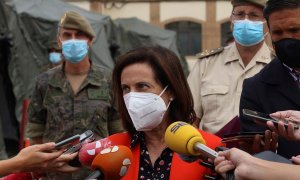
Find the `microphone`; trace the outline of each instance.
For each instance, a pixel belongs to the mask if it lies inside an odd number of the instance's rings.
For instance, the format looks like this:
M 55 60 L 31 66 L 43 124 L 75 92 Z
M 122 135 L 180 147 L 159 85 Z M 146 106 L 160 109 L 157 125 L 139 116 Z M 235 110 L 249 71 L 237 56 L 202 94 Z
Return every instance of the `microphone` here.
M 111 146 L 102 150 L 94 159 L 91 165 L 91 167 L 94 171 L 85 179 L 92 179 L 103 178 L 106 180 L 118 180 L 122 178 L 127 172 L 131 164 L 132 158 L 132 154 L 131 150 L 127 147 L 122 145 L 117 145 L 119 146 Z
M 165 133 L 165 141 L 168 147 L 174 151 L 180 154 L 182 154 L 190 156 L 196 156 L 203 155 L 212 159 L 214 159 L 218 157 L 218 153 L 205 145 L 206 143 L 199 131 L 191 125 L 187 123 L 179 121 L 172 123 L 167 129 Z
M 80 163 L 83 165 L 90 167 L 94 159 L 102 150 L 111 146 L 111 141 L 107 138 L 103 138 L 105 139 L 98 140 L 90 143 L 84 144 L 80 150 L 78 155 Z

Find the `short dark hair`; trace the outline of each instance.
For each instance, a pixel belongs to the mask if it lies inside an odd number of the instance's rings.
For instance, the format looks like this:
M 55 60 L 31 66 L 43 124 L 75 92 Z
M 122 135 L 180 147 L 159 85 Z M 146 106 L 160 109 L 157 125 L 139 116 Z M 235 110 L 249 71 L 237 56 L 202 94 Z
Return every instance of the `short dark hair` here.
M 192 95 L 178 57 L 173 52 L 166 48 L 157 46 L 153 47 L 141 47 L 130 51 L 123 55 L 119 57 L 114 68 L 113 73 L 112 81 L 113 85 L 113 93 L 118 105 L 118 109 L 125 129 L 131 134 L 135 133 L 136 131 L 133 125 L 130 117 L 125 105 L 123 97 L 123 92 L 121 86 L 121 75 L 124 69 L 125 68 L 130 65 L 140 63 L 145 63 L 149 65 L 152 69 L 154 73 L 155 79 L 162 87 L 162 88 L 168 85 L 168 90 L 174 95 L 175 99 L 171 103 L 169 107 L 166 115 L 168 120 L 170 124 L 176 121 L 183 121 L 189 123 L 193 123 L 196 117 L 193 107 L 194 106 Z
M 300 1 L 298 0 L 268 0 L 264 9 L 264 16 L 268 23 L 270 14 L 276 11 L 279 11 L 285 9 L 294 9 L 300 7 Z

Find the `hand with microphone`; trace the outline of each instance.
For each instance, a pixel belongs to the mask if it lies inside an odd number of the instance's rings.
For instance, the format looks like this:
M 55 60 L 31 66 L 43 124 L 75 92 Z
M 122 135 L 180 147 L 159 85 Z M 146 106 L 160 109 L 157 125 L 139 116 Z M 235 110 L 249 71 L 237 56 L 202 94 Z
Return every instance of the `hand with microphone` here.
M 63 151 L 55 151 L 55 143 L 44 143 L 46 144 L 41 144 L 29 146 L 23 149 L 14 157 L 10 159 L 0 161 L 0 176 L 4 179 L 33 179 L 31 172 L 51 172 L 55 171 L 60 172 L 74 172 L 78 170 L 78 168 L 68 166 L 67 163 L 75 157 L 78 153 L 68 154 L 63 154 Z M 9 175 L 4 177 L 4 175 Z
M 132 154 L 131 150 L 127 147 L 122 145 L 117 145 L 119 146 L 111 146 L 102 150 L 99 153 L 94 159 L 91 165 L 91 167 L 94 171 L 85 179 L 96 179 L 100 177 L 101 179 L 110 180 L 118 180 L 124 176 L 127 172 L 132 161 Z
M 199 131 L 191 125 L 184 122 L 182 122 L 178 121 L 171 124 L 167 129 L 165 133 L 165 141 L 168 147 L 177 153 L 192 156 L 199 156 L 199 155 L 214 159 L 218 157 L 218 153 L 205 145 L 206 143 Z
M 261 179 L 259 180 L 280 179 L 278 180 L 285 179 L 299 179 L 300 166 L 292 164 L 287 164 L 283 161 L 282 157 L 277 157 L 280 156 L 274 153 L 272 156 L 268 155 L 265 159 L 261 159 L 261 157 L 257 158 L 258 157 L 252 156 L 246 152 L 236 148 L 233 148 L 228 150 L 220 152 L 218 157 L 214 160 L 216 172 L 220 174 L 224 174 L 226 172 L 234 170 L 235 179 L 243 179 L 254 180 Z M 268 151 L 264 152 L 269 152 L 273 153 L 274 152 Z M 274 162 L 275 159 L 278 162 Z M 270 160 L 267 158 L 271 158 Z
M 218 153 L 205 145 L 206 143 L 199 131 L 194 127 L 191 125 L 187 123 L 178 121 L 171 124 L 167 129 L 165 133 L 165 141 L 168 147 L 177 153 L 189 156 L 199 156 L 211 158 L 213 160 L 218 157 Z M 231 171 L 227 173 L 226 174 L 226 180 L 230 180 L 233 179 L 233 172 Z M 200 163 L 200 164 L 209 168 L 212 169 L 213 167 L 214 166 L 209 163 L 207 163 L 203 162 L 205 163 Z M 182 159 L 184 160 L 186 159 L 181 157 Z

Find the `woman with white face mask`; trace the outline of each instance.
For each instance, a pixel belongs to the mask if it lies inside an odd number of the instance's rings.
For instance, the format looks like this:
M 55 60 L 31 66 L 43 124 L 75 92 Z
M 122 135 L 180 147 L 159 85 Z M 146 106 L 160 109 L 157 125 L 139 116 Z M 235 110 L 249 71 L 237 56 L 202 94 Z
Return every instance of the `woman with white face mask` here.
M 131 148 L 133 155 L 133 161 L 127 173 L 122 179 L 202 179 L 203 174 L 209 173 L 208 169 L 200 165 L 199 162 L 187 163 L 180 159 L 179 156 L 166 146 L 164 139 L 164 135 L 167 127 L 172 123 L 176 121 L 183 121 L 190 124 L 194 122 L 195 116 L 193 108 L 193 99 L 190 91 L 178 57 L 168 49 L 160 47 L 143 47 L 130 51 L 119 58 L 113 71 L 113 90 L 118 106 L 120 117 L 127 132 L 113 135 L 108 137 L 112 142 L 112 144 L 125 145 Z M 200 132 L 209 147 L 213 149 L 221 145 L 220 138 L 202 131 Z

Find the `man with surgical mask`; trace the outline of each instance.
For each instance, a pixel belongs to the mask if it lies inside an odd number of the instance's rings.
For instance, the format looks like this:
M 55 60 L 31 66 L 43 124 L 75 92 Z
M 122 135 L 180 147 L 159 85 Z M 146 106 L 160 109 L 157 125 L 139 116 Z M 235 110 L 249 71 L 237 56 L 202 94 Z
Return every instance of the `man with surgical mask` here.
M 62 54 L 60 46 L 59 48 L 56 40 L 55 38 L 55 40 L 53 39 L 50 43 L 48 51 L 49 55 L 49 60 L 51 64 L 50 67 L 51 68 L 55 67 L 61 64 L 62 64 Z
M 259 73 L 253 77 L 245 80 L 243 86 L 240 105 L 240 112 L 244 108 L 262 112 L 267 114 L 278 111 L 287 110 L 300 110 L 300 0 L 269 0 L 264 11 L 264 17 L 266 18 L 272 40 L 277 57 Z M 279 136 L 277 153 L 287 158 L 298 155 L 300 154 L 300 142 L 286 140 L 282 137 Z M 266 129 L 266 127 L 255 123 L 241 114 L 241 119 L 242 131 L 253 132 L 262 131 Z M 283 135 L 283 132 L 278 133 Z
M 60 21 L 57 39 L 58 46 L 62 49 L 62 64 L 43 73 L 37 77 L 36 86 L 32 96 L 29 108 L 29 120 L 27 128 L 27 134 L 31 139 L 35 143 L 58 142 L 74 135 L 82 133 L 89 129 L 93 131 L 95 138 L 102 138 L 114 133 L 122 131 L 121 124 L 118 118 L 117 112 L 110 92 L 111 80 L 111 73 L 107 70 L 95 65 L 88 55 L 89 48 L 91 47 L 95 34 L 92 27 L 86 19 L 78 13 L 70 11 L 65 13 Z M 88 171 L 80 172 L 68 175 L 56 174 L 48 174 L 48 179 L 83 179 L 89 175 Z
M 252 76 L 259 72 L 265 65 L 271 61 L 271 52 L 266 43 L 265 43 L 267 32 L 265 20 L 263 16 L 263 10 L 266 0 L 232 0 L 233 9 L 231 16 L 231 20 L 233 32 L 234 42 L 224 48 L 219 48 L 211 51 L 198 54 L 199 59 L 193 68 L 188 78 L 189 85 L 193 95 L 195 112 L 199 121 L 196 124 L 199 128 L 212 133 L 216 133 L 232 119 L 239 114 L 239 108 L 240 96 L 242 89 L 242 84 L 244 79 Z

